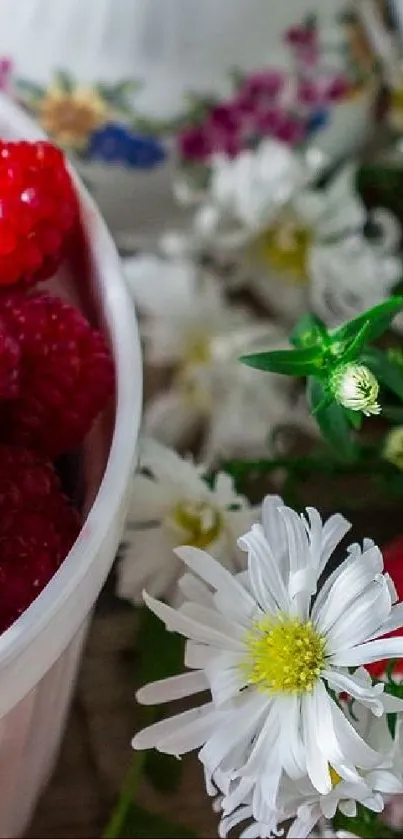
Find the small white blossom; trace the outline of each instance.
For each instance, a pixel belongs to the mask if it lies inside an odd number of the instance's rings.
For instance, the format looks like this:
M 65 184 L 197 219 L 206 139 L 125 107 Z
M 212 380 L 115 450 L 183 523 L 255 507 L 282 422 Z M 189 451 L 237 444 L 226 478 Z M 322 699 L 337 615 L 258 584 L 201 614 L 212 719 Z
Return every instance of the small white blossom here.
M 187 600 L 177 611 L 144 593 L 145 604 L 171 629 L 187 637 L 185 660 L 189 672 L 141 688 L 137 697 L 141 703 L 152 704 L 210 691 L 212 699 L 192 709 L 152 725 L 134 736 L 134 749 L 152 748 L 177 756 L 197 748 L 208 777 L 223 775 L 246 785 L 237 791 L 239 804 L 259 780 L 263 806 L 275 810 L 283 775 L 296 782 L 308 776 L 314 790 L 326 797 L 333 790 L 332 773 L 357 784 L 363 774 L 390 767 L 390 758 L 381 746 L 373 748 L 352 724 L 346 711 L 333 699 L 332 693 L 350 695 L 356 708 L 366 707 L 376 716 L 403 710 L 403 701 L 387 694 L 382 683 L 373 684 L 363 665 L 387 658 L 403 658 L 403 637 L 383 637 L 403 625 L 403 603 L 396 603 L 396 592 L 390 577 L 383 572 L 382 554 L 370 540 L 351 545 L 343 562 L 329 574 L 328 563 L 336 547 L 350 527 L 341 515 L 332 516 L 324 525 L 317 511 L 309 507 L 306 519 L 285 506 L 279 497 L 267 497 L 262 505 L 262 525 L 256 525 L 238 541 L 248 556 L 247 570 L 233 575 L 203 551 L 187 546 L 175 551 L 187 567 L 186 582 Z
M 144 317 L 142 324 L 146 363 L 170 369 L 174 377 L 167 388 L 151 396 L 145 408 L 144 423 L 146 433 L 173 447 L 190 444 L 198 432 L 204 431 L 203 459 L 210 463 L 226 457 L 246 455 L 250 457 L 267 456 L 270 431 L 278 424 L 297 425 L 311 432 L 314 426 L 300 403 L 296 410 L 294 383 L 282 377 L 266 377 L 263 383 L 260 373 L 239 363 L 240 355 L 264 349 L 278 349 L 287 347 L 286 334 L 272 321 L 255 319 L 243 308 L 230 306 L 217 279 L 184 258 L 161 258 L 154 256 L 140 256 L 126 261 L 125 268 L 129 288 Z
M 330 385 L 333 394 L 336 401 L 344 407 L 354 411 L 361 411 L 365 416 L 376 415 L 381 412 L 381 407 L 378 402 L 379 388 L 379 384 L 375 376 L 364 364 L 354 363 L 350 363 L 337 368 L 333 373 Z
M 177 597 L 177 582 L 182 569 L 181 563 L 172 550 L 183 542 L 208 550 L 227 567 L 236 572 L 244 566 L 244 558 L 237 546 L 237 539 L 252 522 L 257 520 L 259 513 L 258 508 L 252 508 L 244 497 L 236 493 L 230 476 L 222 472 L 218 472 L 211 487 L 204 478 L 207 468 L 180 457 L 177 453 L 150 439 L 140 441 L 139 470 L 133 479 L 131 502 L 124 537 L 123 555 L 118 565 L 117 590 L 119 595 L 136 603 L 142 601 L 142 592 L 145 587 L 151 594 L 175 601 Z

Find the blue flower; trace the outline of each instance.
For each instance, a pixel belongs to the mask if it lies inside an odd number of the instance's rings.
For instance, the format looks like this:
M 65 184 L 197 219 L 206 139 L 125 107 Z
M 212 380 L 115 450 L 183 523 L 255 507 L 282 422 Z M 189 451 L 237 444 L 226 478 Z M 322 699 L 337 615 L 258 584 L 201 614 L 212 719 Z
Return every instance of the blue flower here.
M 86 152 L 86 157 L 95 160 L 111 163 L 121 163 L 133 168 L 144 169 L 151 169 L 160 164 L 166 157 L 166 151 L 159 141 L 153 138 L 135 134 L 122 124 L 109 123 L 92 133 Z
M 330 120 L 330 110 L 322 109 L 313 113 L 309 118 L 306 126 L 308 135 L 314 133 L 319 130 L 327 126 Z

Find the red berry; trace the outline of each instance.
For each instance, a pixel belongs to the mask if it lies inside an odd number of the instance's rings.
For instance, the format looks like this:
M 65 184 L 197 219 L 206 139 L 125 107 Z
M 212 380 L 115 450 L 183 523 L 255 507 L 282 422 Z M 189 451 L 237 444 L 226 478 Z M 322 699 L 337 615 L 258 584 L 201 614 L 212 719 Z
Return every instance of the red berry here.
M 4 441 L 38 450 L 50 457 L 54 457 L 78 447 L 88 432 L 94 420 L 107 403 L 113 392 L 113 367 L 111 357 L 103 336 L 91 327 L 83 315 L 70 305 L 53 296 L 37 292 L 28 296 L 19 292 L 0 298 L 0 319 L 9 334 L 17 342 L 20 353 L 20 389 L 18 397 L 0 404 L 0 438 Z
M 48 142 L 14 142 L 0 141 L 0 287 L 8 287 L 18 283 L 28 286 L 53 275 L 63 258 L 68 236 L 78 217 L 78 203 L 70 176 L 66 168 L 62 152 Z
M 20 350 L 17 341 L 7 333 L 0 319 L 0 399 L 11 399 L 17 397 L 19 392 Z
M 79 532 L 79 515 L 62 493 L 59 480 L 52 466 L 38 454 L 21 448 L 0 446 L 0 631 L 4 631 L 27 608 L 53 576 L 68 553 Z
M 395 585 L 399 601 L 403 601 L 403 536 L 400 536 L 387 545 L 383 550 L 384 568 L 385 572 L 389 574 Z M 373 678 L 382 678 L 385 672 L 388 662 L 385 660 L 366 665 L 366 669 L 370 672 Z M 394 667 L 393 672 L 401 676 L 403 673 L 403 660 L 399 659 Z M 403 635 L 403 629 L 399 629 L 384 636 L 389 637 Z

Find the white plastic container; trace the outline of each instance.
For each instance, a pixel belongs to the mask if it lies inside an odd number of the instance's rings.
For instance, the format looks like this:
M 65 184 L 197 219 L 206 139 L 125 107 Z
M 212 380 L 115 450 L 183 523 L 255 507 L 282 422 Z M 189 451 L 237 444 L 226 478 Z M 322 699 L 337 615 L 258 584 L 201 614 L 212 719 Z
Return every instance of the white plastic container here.
M 104 328 L 109 338 L 116 368 L 116 406 L 112 416 L 103 418 L 90 438 L 88 448 L 84 453 L 84 476 L 86 480 L 86 502 L 89 512 L 78 539 L 59 571 L 31 606 L 0 638 L 0 837 L 15 837 L 21 835 L 32 813 L 33 808 L 52 768 L 62 732 L 91 610 L 114 558 L 124 520 L 127 490 L 134 463 L 136 442 L 140 420 L 142 380 L 140 348 L 135 317 L 123 284 L 118 256 L 101 217 L 83 188 L 77 184 L 81 200 L 86 247 L 81 264 L 80 284 L 85 291 L 88 303 L 82 307 Z M 0 135 L 10 139 L 39 139 L 42 134 L 22 112 L 6 99 L 0 97 Z M 66 269 L 73 276 L 72 265 Z

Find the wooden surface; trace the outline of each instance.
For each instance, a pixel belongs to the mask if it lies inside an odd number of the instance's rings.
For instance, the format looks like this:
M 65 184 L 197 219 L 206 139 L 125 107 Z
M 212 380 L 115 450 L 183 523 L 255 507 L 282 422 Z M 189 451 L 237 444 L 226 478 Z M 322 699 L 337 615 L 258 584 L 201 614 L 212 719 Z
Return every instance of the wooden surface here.
M 100 836 L 110 814 L 118 790 L 131 759 L 130 740 L 139 724 L 133 684 L 133 641 L 135 634 L 133 611 L 109 596 L 104 596 L 95 615 L 85 651 L 71 712 L 59 759 L 53 777 L 38 806 L 32 823 L 26 834 L 27 839 L 86 839 Z M 157 794 L 146 784 L 142 784 L 140 792 L 141 803 L 154 812 L 162 813 L 191 828 L 203 839 L 210 839 L 217 836 L 216 821 L 204 792 L 201 769 L 195 758 L 188 758 L 180 792 L 167 796 Z

